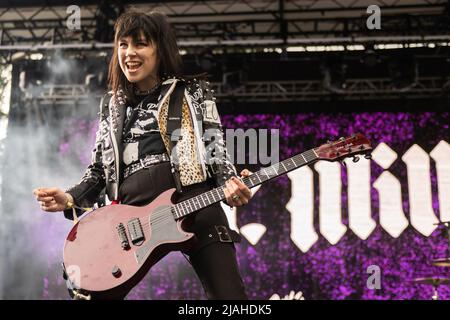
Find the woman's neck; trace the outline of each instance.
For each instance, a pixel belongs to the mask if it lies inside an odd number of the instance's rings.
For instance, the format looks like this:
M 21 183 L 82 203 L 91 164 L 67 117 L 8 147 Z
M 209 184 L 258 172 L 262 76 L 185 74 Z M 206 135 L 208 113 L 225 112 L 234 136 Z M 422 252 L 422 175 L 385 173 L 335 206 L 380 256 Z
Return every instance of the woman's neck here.
M 153 86 L 149 87 L 150 86 L 145 86 L 146 89 L 144 90 L 140 89 L 143 87 L 136 86 L 135 89 L 135 94 L 142 95 L 146 95 L 151 93 L 154 92 L 159 85 L 160 84 L 158 80 L 157 82 L 153 82 Z
M 139 91 L 147 91 L 151 90 L 159 84 L 160 82 L 159 78 L 156 76 L 150 76 L 152 77 L 148 77 L 148 78 L 136 83 L 136 89 Z

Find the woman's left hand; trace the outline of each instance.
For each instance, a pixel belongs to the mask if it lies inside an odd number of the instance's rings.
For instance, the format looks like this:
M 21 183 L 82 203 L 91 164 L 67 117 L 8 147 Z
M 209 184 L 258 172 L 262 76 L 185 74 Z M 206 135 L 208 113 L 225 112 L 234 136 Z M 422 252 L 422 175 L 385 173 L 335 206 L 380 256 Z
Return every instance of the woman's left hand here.
M 225 195 L 227 204 L 231 206 L 241 206 L 247 204 L 252 197 L 252 192 L 240 179 L 236 177 L 232 177 L 232 178 L 225 182 L 226 187 L 224 190 Z M 249 170 L 245 169 L 241 171 L 241 177 L 245 177 L 253 174 Z

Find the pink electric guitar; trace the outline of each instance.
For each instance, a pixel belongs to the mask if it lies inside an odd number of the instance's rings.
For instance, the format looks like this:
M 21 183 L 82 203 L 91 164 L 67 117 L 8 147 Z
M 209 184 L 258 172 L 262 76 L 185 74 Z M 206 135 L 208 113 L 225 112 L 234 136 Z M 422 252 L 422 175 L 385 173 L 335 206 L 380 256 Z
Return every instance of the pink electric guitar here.
M 168 190 L 159 195 L 152 203 L 142 207 L 118 204 L 105 206 L 88 213 L 75 224 L 65 241 L 63 257 L 65 272 L 69 285 L 75 294 L 87 298 L 101 298 L 116 297 L 129 291 L 144 277 L 151 267 L 171 251 L 186 250 L 195 242 L 194 234 L 185 231 L 188 215 L 225 199 L 225 194 L 221 186 L 191 198 L 175 204 L 172 199 L 176 189 Z M 353 155 L 355 163 L 358 159 L 357 155 L 362 154 L 369 159 L 372 148 L 369 140 L 361 134 L 355 134 L 347 138 L 342 138 L 335 142 L 329 142 L 317 148 L 309 150 L 268 167 L 264 168 L 241 180 L 250 188 L 256 186 L 293 170 L 320 160 L 337 161 Z

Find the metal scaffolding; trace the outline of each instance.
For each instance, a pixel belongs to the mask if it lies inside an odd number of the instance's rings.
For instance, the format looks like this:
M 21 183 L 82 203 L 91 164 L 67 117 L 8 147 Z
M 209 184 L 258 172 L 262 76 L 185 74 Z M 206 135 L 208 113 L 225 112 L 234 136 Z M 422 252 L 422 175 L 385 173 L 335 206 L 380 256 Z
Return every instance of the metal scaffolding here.
M 78 1 L 80 12 L 80 28 L 72 30 L 68 26 L 68 20 L 74 12 L 73 1 L 65 0 L 47 0 L 43 6 L 32 5 L 34 1 L 18 0 L 9 0 L 0 2 L 0 57 L 7 61 L 28 59 L 32 53 L 39 53 L 48 58 L 57 50 L 63 50 L 72 55 L 82 54 L 87 56 L 91 53 L 107 55 L 111 53 L 113 24 L 120 13 L 131 8 L 144 12 L 155 10 L 165 12 L 176 29 L 180 47 L 190 58 L 200 56 L 205 49 L 214 49 L 214 54 L 247 53 L 273 52 L 282 53 L 273 63 L 287 59 L 288 49 L 298 49 L 308 55 L 313 55 L 318 46 L 342 46 L 343 56 L 350 50 L 349 46 L 363 44 L 360 55 L 363 59 L 367 49 L 385 45 L 400 45 L 401 50 L 421 45 L 434 49 L 426 53 L 450 58 L 449 50 L 450 38 L 450 0 L 290 0 L 172 1 Z M 317 100 L 338 96 L 344 100 L 367 99 L 382 99 L 402 96 L 413 99 L 449 94 L 448 73 L 442 77 L 441 72 L 450 65 L 444 58 L 433 65 L 433 72 L 418 76 L 415 82 L 408 87 L 396 88 L 387 74 L 372 78 L 364 74 L 361 79 L 347 79 L 345 90 L 337 90 L 324 84 L 324 79 L 287 81 L 261 81 L 247 82 L 231 87 L 226 81 L 214 84 L 218 99 L 225 101 L 244 101 L 248 102 L 275 101 L 279 102 Z M 91 94 L 84 85 L 45 86 L 37 98 L 42 103 L 83 103 Z M 381 30 L 369 30 L 366 25 L 368 5 L 378 5 L 381 10 Z M 326 55 L 320 55 L 315 61 L 322 59 Z
M 411 99 L 419 99 L 449 95 L 450 91 L 450 76 L 445 78 L 433 77 L 427 77 L 421 78 L 409 86 L 398 88 L 392 84 L 392 80 L 387 78 L 373 79 L 348 79 L 346 89 L 338 93 L 326 87 L 322 81 L 251 81 L 237 87 L 227 86 L 220 82 L 212 82 L 211 86 L 219 103 L 232 101 L 243 102 L 287 102 L 323 100 L 329 98 L 345 100 L 368 100 L 391 99 L 401 97 Z M 34 100 L 38 101 L 40 105 L 81 105 L 91 103 L 93 98 L 100 100 L 101 93 L 91 93 L 85 85 L 43 85 L 41 93 L 31 92 L 25 92 L 22 98 L 27 101 Z
M 15 1 L 1 1 L 0 6 L 0 50 L 6 52 L 47 48 L 58 48 L 57 45 L 66 45 L 62 48 L 73 49 L 81 45 L 91 46 L 95 43 L 109 44 L 112 39 L 112 26 L 120 13 L 131 8 L 144 12 L 158 10 L 166 13 L 175 27 L 181 47 L 186 49 L 200 45 L 219 46 L 284 46 L 295 43 L 341 43 L 374 41 L 380 43 L 399 40 L 405 42 L 413 35 L 427 42 L 425 36 L 433 36 L 434 41 L 449 40 L 449 4 L 447 0 L 375 0 L 371 1 L 357 0 L 350 1 L 338 0 L 329 1 L 309 0 L 288 0 L 178 1 L 151 2 L 145 1 L 97 1 L 83 1 L 80 7 L 80 28 L 70 28 L 71 17 L 77 8 L 70 5 L 72 1 L 45 1 L 45 5 L 40 6 L 32 5 L 32 1 Z M 366 10 L 369 5 L 379 5 L 382 15 L 382 29 L 374 31 L 367 28 L 366 21 L 369 15 Z

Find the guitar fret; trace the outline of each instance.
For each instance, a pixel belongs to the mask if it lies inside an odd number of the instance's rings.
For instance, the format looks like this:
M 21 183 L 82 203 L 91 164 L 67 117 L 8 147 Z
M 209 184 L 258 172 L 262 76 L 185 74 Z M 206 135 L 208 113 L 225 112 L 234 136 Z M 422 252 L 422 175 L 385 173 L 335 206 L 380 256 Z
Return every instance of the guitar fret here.
M 205 194 L 208 201 L 208 204 L 211 204 L 212 203 L 209 193 L 207 193 Z
M 214 201 L 213 198 L 212 194 L 210 193 L 212 192 L 207 192 L 206 194 L 208 198 L 210 204 Z
M 202 206 L 206 206 L 205 202 L 203 200 L 201 195 L 197 197 L 199 202 L 201 201 Z
M 289 159 L 291 163 L 288 162 L 288 165 L 293 166 L 294 166 L 295 169 L 296 165 L 293 159 L 294 158 L 291 158 Z
M 214 192 L 217 197 L 217 198 L 216 202 L 221 200 L 221 197 L 218 189 L 214 189 Z
M 311 157 L 310 159 L 311 156 L 309 152 L 310 151 L 306 152 L 305 151 L 306 160 L 307 162 L 311 161 Z
M 271 166 L 266 169 L 268 169 L 268 173 L 269 179 L 270 179 L 278 175 L 274 167 L 272 166 Z
M 258 177 L 256 173 L 255 175 L 251 176 L 250 180 L 252 181 L 254 187 L 257 183 L 256 180 Z
M 311 149 L 316 159 L 317 158 L 319 157 L 315 151 L 314 149 Z
M 181 202 L 179 205 L 179 207 L 181 216 L 184 216 L 185 214 L 184 208 L 183 207 Z
M 266 177 L 267 175 L 267 181 L 269 178 L 269 176 L 266 171 L 266 168 L 264 168 L 260 171 L 263 172 Z
M 263 182 L 262 181 L 259 174 L 257 172 L 256 177 L 258 178 L 259 182 Z
M 190 198 L 188 201 L 187 199 L 187 203 L 189 206 L 189 208 L 191 212 L 195 211 L 195 208 L 193 208 L 193 204 Z
M 208 204 L 209 206 L 209 200 L 206 194 L 204 194 L 202 196 L 203 200 L 207 206 Z
M 188 210 L 188 214 L 190 212 L 192 212 L 192 210 L 190 206 L 190 202 L 191 201 L 187 200 L 185 202 L 187 210 Z
M 275 170 L 277 175 L 280 175 L 284 173 L 282 166 L 281 166 L 279 162 L 278 164 L 276 164 L 278 170 Z
M 201 208 L 201 204 L 199 198 L 197 197 L 193 198 L 196 200 L 197 210 Z
M 305 163 L 309 163 L 308 162 L 303 154 L 303 152 L 301 155 L 303 158 L 305 162 Z

